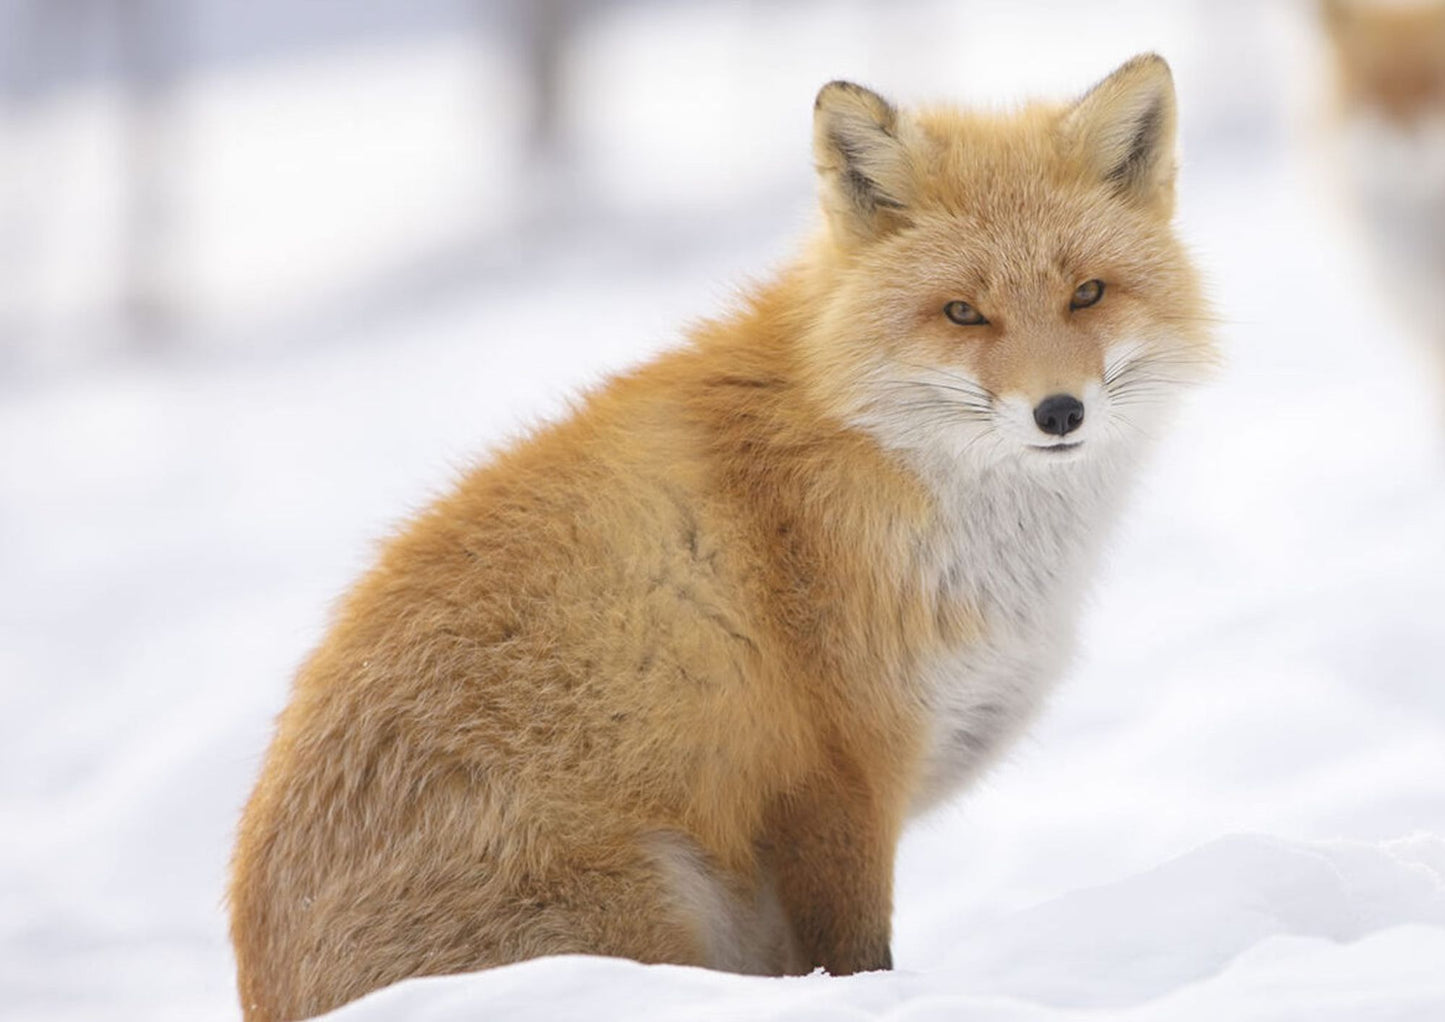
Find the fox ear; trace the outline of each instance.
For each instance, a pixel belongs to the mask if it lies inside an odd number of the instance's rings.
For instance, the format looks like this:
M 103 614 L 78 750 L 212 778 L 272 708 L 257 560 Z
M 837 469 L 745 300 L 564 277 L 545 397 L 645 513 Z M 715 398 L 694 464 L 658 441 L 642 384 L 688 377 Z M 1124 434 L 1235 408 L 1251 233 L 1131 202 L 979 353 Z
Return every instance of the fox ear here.
M 882 97 L 863 87 L 842 80 L 826 84 L 818 94 L 814 109 L 813 153 L 819 180 L 820 198 L 835 238 L 841 242 L 864 242 L 888 232 L 907 222 L 907 210 L 911 197 L 912 172 L 909 150 L 900 136 L 905 125 L 899 112 Z
M 1092 173 L 1113 186 L 1120 195 L 1136 203 L 1168 213 L 1172 211 L 1175 163 L 1176 104 L 1172 76 L 1168 64 L 1158 55 L 1146 54 L 1133 58 L 1093 88 L 1063 115 L 1062 132 L 1067 153 Z

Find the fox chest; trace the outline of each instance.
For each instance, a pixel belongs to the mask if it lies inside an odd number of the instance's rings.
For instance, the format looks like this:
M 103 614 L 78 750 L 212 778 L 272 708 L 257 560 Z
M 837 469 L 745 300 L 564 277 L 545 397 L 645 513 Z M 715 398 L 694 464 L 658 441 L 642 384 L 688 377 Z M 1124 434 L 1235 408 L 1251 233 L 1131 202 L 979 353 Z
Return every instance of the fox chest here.
M 919 659 L 913 684 L 928 713 L 922 777 L 913 808 L 921 812 L 948 797 L 990 765 L 1030 723 L 1070 659 L 1085 588 L 1093 569 L 1102 525 L 1099 506 L 1082 501 L 1062 502 L 1044 497 L 1021 506 L 1007 493 L 994 504 L 983 498 L 966 508 L 937 541 L 935 574 L 923 573 L 934 599 L 943 604 L 961 602 L 973 609 L 981 624 L 979 635 L 938 648 Z
M 920 666 L 915 682 L 924 694 L 928 715 L 921 783 L 914 799 L 914 812 L 926 811 L 964 787 L 997 760 L 1035 718 L 1046 697 L 1066 666 L 1074 644 L 1074 616 L 1060 612 L 1052 622 L 1024 635 L 984 641 L 931 658 Z

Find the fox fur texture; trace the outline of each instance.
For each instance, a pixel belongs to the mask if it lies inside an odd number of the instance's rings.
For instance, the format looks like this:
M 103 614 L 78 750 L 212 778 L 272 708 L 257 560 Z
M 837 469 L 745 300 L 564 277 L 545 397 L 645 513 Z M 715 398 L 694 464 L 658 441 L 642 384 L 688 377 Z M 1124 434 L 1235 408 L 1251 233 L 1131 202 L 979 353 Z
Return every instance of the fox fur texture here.
M 301 668 L 240 827 L 229 893 L 241 999 L 248 1022 L 307 1018 L 406 977 L 473 970 L 548 954 L 588 953 L 769 975 L 889 969 L 894 852 L 906 820 L 955 792 L 996 757 L 1030 720 L 1067 660 L 1086 582 L 1134 467 L 1175 401 L 1213 358 L 1199 282 L 1173 230 L 1176 101 L 1166 62 L 1149 54 L 1130 61 L 1074 103 L 1029 105 L 1009 114 L 898 108 L 861 86 L 834 81 L 816 97 L 814 145 L 824 223 L 801 256 L 732 312 L 694 331 L 683 346 L 595 390 L 572 414 L 498 453 L 405 527 L 340 605 L 326 638 Z

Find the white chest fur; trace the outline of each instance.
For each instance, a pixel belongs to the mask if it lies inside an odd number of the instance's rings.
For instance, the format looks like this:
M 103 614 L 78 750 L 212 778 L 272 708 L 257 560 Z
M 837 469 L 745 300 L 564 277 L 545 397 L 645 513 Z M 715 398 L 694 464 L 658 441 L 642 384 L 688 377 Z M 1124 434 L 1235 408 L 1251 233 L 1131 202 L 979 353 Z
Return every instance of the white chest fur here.
M 923 782 L 915 798 L 914 811 L 924 811 L 958 789 L 995 758 L 1031 719 L 1069 659 L 1084 593 L 1101 545 L 1114 517 L 1127 467 L 1114 457 L 1043 466 L 1012 466 L 969 477 L 950 471 L 931 479 L 939 499 L 940 523 L 923 556 L 924 585 L 936 587 L 939 599 L 962 599 L 977 609 L 983 624 L 983 638 L 946 651 L 921 665 L 915 686 L 929 708 L 932 724 Z

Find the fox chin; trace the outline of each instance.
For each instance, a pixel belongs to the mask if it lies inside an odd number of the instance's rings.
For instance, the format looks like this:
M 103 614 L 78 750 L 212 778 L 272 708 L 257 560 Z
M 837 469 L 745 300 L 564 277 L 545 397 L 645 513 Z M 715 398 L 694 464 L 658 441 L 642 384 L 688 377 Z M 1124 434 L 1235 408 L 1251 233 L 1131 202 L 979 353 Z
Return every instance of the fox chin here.
M 239 827 L 229 897 L 241 1001 L 249 1022 L 305 1018 L 407 977 L 481 969 L 546 954 L 587 953 L 769 975 L 889 969 L 894 852 L 906 821 L 965 787 L 1026 727 L 1067 663 L 1084 590 L 1136 465 L 1182 394 L 1214 360 L 1199 279 L 1174 231 L 1176 102 L 1167 63 L 1147 54 L 1129 61 L 1078 99 L 992 114 L 943 106 L 902 110 L 864 86 L 832 81 L 816 95 L 813 138 L 822 223 L 798 257 L 729 312 L 693 330 L 680 347 L 595 389 L 569 415 L 502 450 L 406 525 L 339 605 L 326 637 L 301 668 Z

